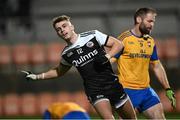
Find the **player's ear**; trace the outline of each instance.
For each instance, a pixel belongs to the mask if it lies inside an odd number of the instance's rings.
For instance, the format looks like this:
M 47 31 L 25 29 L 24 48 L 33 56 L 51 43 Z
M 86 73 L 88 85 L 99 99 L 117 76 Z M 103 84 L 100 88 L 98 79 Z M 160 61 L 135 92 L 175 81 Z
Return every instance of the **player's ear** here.
M 136 19 L 137 23 L 141 23 L 142 21 L 142 19 L 139 15 Z

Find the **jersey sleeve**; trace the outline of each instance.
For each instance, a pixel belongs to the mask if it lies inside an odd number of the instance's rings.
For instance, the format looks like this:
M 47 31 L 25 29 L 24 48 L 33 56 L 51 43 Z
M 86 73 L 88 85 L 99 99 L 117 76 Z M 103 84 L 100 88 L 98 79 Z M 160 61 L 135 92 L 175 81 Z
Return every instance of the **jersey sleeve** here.
M 109 37 L 109 36 L 97 30 L 95 30 L 95 36 L 100 45 L 106 45 L 107 41 Z
M 153 51 L 152 55 L 150 59 L 152 61 L 158 60 L 159 59 L 157 54 L 156 45 L 155 45 L 153 49 Z
M 48 110 L 45 110 L 44 114 L 43 112 L 43 118 L 44 120 L 48 120 L 49 119 L 50 120 L 51 118 L 51 114 Z
M 67 66 L 72 66 L 72 64 L 68 63 L 62 56 L 61 58 L 61 62 L 60 63 Z
M 116 55 L 113 57 L 117 59 L 121 56 L 122 52 L 124 49 L 123 50 L 116 54 Z

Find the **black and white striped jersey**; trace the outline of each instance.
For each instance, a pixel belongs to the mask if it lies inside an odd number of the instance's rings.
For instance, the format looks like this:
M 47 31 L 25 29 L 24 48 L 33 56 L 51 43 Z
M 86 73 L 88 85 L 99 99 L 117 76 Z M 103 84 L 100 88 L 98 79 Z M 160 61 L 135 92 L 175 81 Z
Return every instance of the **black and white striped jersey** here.
M 101 56 L 106 54 L 103 46 L 105 46 L 107 42 L 109 36 L 100 32 L 96 30 L 91 30 L 93 31 L 90 31 L 79 34 L 78 38 L 76 42 L 70 46 L 68 46 L 63 50 L 62 54 L 62 58 L 61 63 L 65 65 L 71 66 L 75 66 L 79 72 L 82 77 L 84 81 L 84 87 L 87 94 L 93 94 L 94 92 L 98 92 L 104 90 L 109 89 L 115 80 L 117 80 L 117 77 L 114 75 L 110 62 L 107 63 L 103 65 L 100 65 L 96 64 L 95 59 L 96 61 L 96 57 Z

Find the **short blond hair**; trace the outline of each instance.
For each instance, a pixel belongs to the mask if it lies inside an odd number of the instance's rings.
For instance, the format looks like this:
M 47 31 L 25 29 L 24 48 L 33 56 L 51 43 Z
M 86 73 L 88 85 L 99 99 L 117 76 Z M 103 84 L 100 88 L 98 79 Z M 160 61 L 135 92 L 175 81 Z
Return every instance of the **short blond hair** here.
M 70 17 L 66 15 L 63 15 L 53 18 L 52 22 L 53 20 L 53 26 L 55 29 L 55 24 L 62 21 L 67 20 L 65 21 L 70 21 Z

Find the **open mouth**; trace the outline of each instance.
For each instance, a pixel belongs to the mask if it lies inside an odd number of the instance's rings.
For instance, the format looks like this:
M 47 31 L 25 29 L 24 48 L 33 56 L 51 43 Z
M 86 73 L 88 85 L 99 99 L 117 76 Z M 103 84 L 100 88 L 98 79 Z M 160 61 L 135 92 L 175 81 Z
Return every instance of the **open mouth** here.
M 69 34 L 67 33 L 65 33 L 64 32 L 63 37 L 65 37 Z
M 152 30 L 152 27 L 148 27 L 147 30 L 150 31 Z

